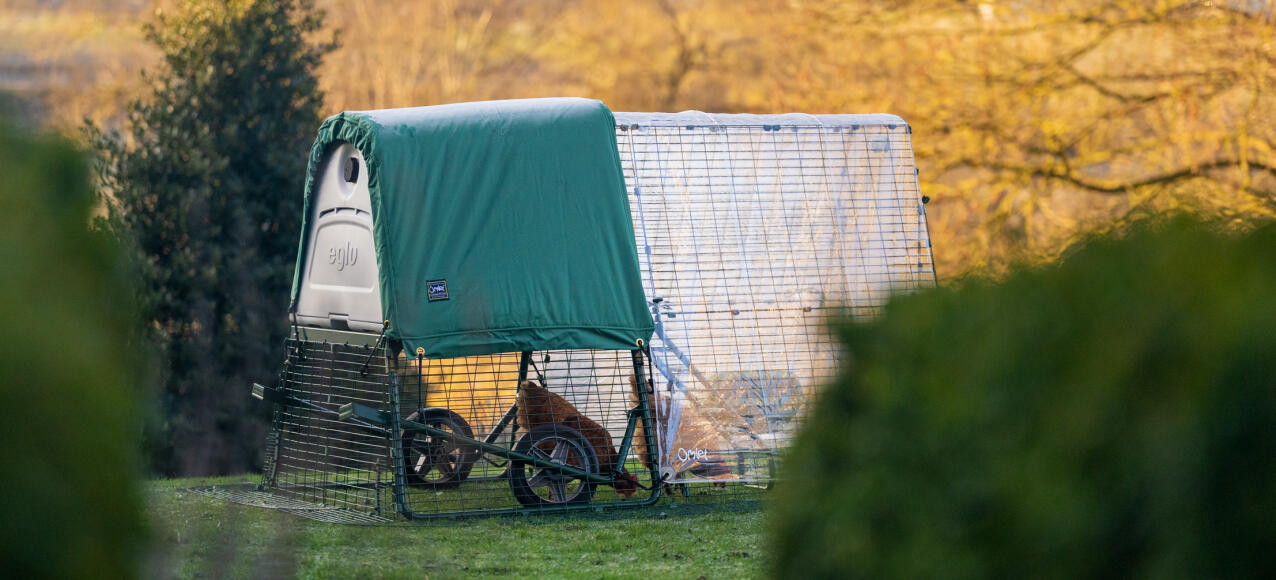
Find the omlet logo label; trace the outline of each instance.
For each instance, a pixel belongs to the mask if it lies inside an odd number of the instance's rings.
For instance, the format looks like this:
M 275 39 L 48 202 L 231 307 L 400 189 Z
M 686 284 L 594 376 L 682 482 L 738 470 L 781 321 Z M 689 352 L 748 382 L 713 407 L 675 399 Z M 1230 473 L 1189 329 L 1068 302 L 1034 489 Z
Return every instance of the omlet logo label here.
M 348 242 L 343 247 L 337 246 L 330 248 L 329 257 L 329 264 L 334 266 L 337 271 L 342 271 L 347 267 L 356 265 L 358 249 Z
M 427 282 L 427 294 L 428 300 L 432 302 L 435 301 L 448 300 L 449 298 L 446 280 L 431 280 Z
M 709 452 L 707 449 L 694 449 L 678 448 L 676 455 L 677 462 L 684 464 L 693 461 L 704 461 L 708 460 Z

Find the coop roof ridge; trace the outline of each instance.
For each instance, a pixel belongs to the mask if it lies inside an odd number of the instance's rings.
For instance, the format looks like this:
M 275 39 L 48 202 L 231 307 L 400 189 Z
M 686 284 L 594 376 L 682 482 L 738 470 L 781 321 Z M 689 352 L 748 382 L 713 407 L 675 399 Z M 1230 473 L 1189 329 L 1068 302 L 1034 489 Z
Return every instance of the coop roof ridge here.
M 718 126 L 722 127 L 739 126 L 815 126 L 838 127 L 867 126 L 894 126 L 902 129 L 908 126 L 906 121 L 898 115 L 883 113 L 859 114 L 819 114 L 797 113 L 770 114 L 730 113 L 707 113 L 695 109 L 675 113 L 661 112 L 612 112 L 618 125 L 644 127 Z

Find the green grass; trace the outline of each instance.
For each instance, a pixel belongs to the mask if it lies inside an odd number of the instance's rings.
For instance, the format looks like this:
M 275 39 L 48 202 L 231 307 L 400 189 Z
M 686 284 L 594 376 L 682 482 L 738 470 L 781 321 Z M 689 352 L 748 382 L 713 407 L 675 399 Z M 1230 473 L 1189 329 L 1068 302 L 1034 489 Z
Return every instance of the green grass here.
M 223 502 L 186 491 L 193 486 L 254 481 L 253 477 L 153 481 L 146 484 L 147 517 L 152 531 L 152 552 L 148 558 L 148 576 L 204 577 L 415 578 L 493 577 L 590 578 L 633 578 L 659 574 L 679 578 L 758 577 L 766 567 L 763 557 L 763 511 L 713 510 L 681 498 L 663 500 L 656 506 L 634 510 L 619 509 L 568 516 L 558 515 L 509 516 L 432 521 L 425 523 L 366 527 L 321 523 L 277 511 Z

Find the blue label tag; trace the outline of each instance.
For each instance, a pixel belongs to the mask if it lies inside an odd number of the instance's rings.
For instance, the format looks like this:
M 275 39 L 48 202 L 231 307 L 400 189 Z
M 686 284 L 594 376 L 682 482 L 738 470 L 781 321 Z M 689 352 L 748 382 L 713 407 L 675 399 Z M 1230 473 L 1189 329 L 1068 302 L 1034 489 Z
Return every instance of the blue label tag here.
M 446 280 L 433 280 L 427 281 L 427 289 L 428 301 L 441 301 L 449 299 Z

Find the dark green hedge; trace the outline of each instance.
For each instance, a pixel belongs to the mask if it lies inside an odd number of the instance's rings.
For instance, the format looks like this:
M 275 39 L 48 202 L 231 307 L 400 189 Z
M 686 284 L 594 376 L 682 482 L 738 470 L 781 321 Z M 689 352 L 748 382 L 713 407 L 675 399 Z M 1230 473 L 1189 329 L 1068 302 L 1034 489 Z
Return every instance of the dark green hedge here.
M 1246 235 L 1220 236 L 1207 226 L 1183 219 L 1143 226 L 1118 239 L 1094 240 L 1055 266 L 1014 274 L 1000 282 L 972 282 L 898 299 L 876 323 L 837 327 L 848 351 L 846 370 L 821 398 L 785 466 L 785 482 L 771 520 L 776 548 L 775 573 L 783 577 L 931 578 L 1151 578 L 1276 577 L 1276 228 L 1268 226 Z
M 0 564 L 6 576 L 16 578 L 135 578 L 143 534 L 138 491 L 141 381 L 135 297 L 129 284 L 130 271 L 113 241 L 89 228 L 95 206 L 85 157 L 68 142 L 57 138 L 34 138 L 8 126 L 0 102 L 0 256 L 0 460 Z

